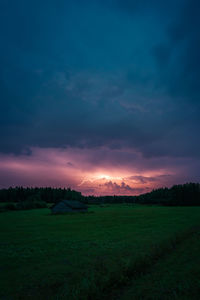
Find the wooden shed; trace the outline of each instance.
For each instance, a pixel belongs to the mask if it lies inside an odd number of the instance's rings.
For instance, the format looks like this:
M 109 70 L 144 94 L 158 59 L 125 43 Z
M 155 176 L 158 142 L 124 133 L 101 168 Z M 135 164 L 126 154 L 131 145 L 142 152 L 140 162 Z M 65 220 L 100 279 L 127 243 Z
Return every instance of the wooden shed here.
M 79 201 L 73 200 L 61 200 L 61 201 L 55 204 L 51 207 L 51 210 L 52 214 L 60 214 L 68 212 L 87 212 L 88 208 L 88 206 L 83 203 Z

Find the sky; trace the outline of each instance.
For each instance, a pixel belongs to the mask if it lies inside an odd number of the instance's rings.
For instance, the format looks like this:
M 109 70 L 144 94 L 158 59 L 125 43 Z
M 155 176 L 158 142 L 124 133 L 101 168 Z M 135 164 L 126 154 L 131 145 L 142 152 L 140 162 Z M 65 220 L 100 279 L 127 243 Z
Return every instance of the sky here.
M 166 1 L 154 0 L 33 0 L 0 0 L 0 133 L 0 188 L 6 188 L 10 186 L 37 186 L 70 187 L 87 195 L 135 195 L 147 192 L 155 188 L 183 183 L 200 181 L 200 141 L 199 137 L 200 125 L 200 4 L 198 0 L 170 0 Z

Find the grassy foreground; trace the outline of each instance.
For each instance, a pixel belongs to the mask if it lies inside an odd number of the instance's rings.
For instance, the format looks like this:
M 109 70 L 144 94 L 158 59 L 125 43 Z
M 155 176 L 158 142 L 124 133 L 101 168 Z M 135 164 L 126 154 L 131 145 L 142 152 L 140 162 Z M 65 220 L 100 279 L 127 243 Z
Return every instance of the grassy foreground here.
M 176 248 L 174 252 L 160 260 L 149 270 L 144 275 L 132 280 L 129 285 L 121 289 L 118 289 L 110 299 L 131 300 L 129 299 L 138 300 L 142 299 L 147 300 L 196 300 L 200 299 L 200 257 L 199 253 L 200 249 L 200 230 L 188 238 Z
M 42 209 L 27 211 L 19 211 L 0 213 L 0 220 L 0 299 L 7 299 L 102 299 L 108 291 L 118 285 L 126 283 L 136 268 L 141 272 L 147 258 L 149 264 L 155 260 L 156 254 L 170 250 L 169 245 L 185 239 L 190 233 L 190 228 L 200 224 L 200 207 L 157 207 L 117 205 L 113 205 L 105 207 L 95 207 L 90 208 L 91 213 L 71 215 L 61 215 L 51 216 L 49 209 Z

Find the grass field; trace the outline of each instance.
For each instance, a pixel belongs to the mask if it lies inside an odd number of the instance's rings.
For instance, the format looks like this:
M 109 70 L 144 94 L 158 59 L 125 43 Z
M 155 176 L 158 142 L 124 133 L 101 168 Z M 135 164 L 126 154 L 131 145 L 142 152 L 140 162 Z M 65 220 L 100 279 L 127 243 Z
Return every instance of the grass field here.
M 155 298 L 144 298 L 142 294 L 146 285 L 151 287 L 151 275 L 154 279 L 161 278 L 158 274 L 164 275 L 168 257 L 164 255 L 168 253 L 171 258 L 181 247 L 185 249 L 192 244 L 188 242 L 191 238 L 195 247 L 194 260 L 196 258 L 199 247 L 198 225 L 200 225 L 200 207 L 174 207 L 111 205 L 103 207 L 91 207 L 88 213 L 83 214 L 51 215 L 49 209 L 6 212 L 0 214 L 0 226 L 1 230 L 0 237 L 0 299 L 101 299 L 108 296 L 111 290 L 117 290 L 119 286 L 124 286 L 127 282 L 131 283 L 127 290 L 120 295 L 124 299 L 133 299 L 133 293 L 140 299 L 160 299 L 158 291 L 162 291 L 162 282 L 152 288 L 152 294 Z M 176 262 L 176 258 L 172 258 L 170 269 Z M 157 270 L 148 271 L 155 263 Z M 191 261 L 193 256 L 193 249 L 188 249 L 187 253 L 191 252 Z M 135 281 L 140 290 L 134 291 Z M 143 283 L 141 278 L 146 278 Z M 195 270 L 194 274 L 200 274 Z M 162 278 L 165 283 L 166 277 Z M 182 297 L 181 299 L 190 299 Z M 170 273 L 166 276 L 170 277 Z
M 115 291 L 113 299 L 127 300 L 131 299 L 140 300 L 138 299 L 149 300 L 154 300 L 158 299 L 167 300 L 186 300 L 200 299 L 200 231 L 197 232 L 178 246 L 173 253 L 158 261 L 146 274 L 135 279 L 127 286 L 116 291 Z

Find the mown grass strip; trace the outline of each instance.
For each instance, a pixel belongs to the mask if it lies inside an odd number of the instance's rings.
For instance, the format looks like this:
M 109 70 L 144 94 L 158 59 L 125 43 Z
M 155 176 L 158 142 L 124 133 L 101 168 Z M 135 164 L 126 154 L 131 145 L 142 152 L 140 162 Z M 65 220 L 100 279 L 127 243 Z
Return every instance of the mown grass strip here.
M 115 296 L 110 299 L 115 300 L 161 300 L 199 300 L 200 290 L 200 258 L 199 254 L 200 248 L 200 231 L 199 231 L 179 245 L 172 253 L 157 261 L 157 263 L 144 275 L 132 280 L 129 285 L 115 292 Z
M 168 240 L 158 245 L 156 245 L 151 249 L 149 254 L 144 256 L 140 258 L 132 264 L 131 263 L 127 269 L 123 271 L 123 274 L 119 274 L 119 278 L 111 278 L 107 285 L 103 288 L 101 296 L 93 293 L 88 295 L 88 300 L 96 299 L 100 299 L 103 295 L 103 299 L 115 299 L 117 294 L 119 296 L 131 281 L 149 273 L 156 263 L 173 253 L 176 249 L 178 247 L 183 244 L 186 240 L 190 239 L 196 234 L 200 231 L 200 225 L 188 229 L 183 232 L 177 234 Z

